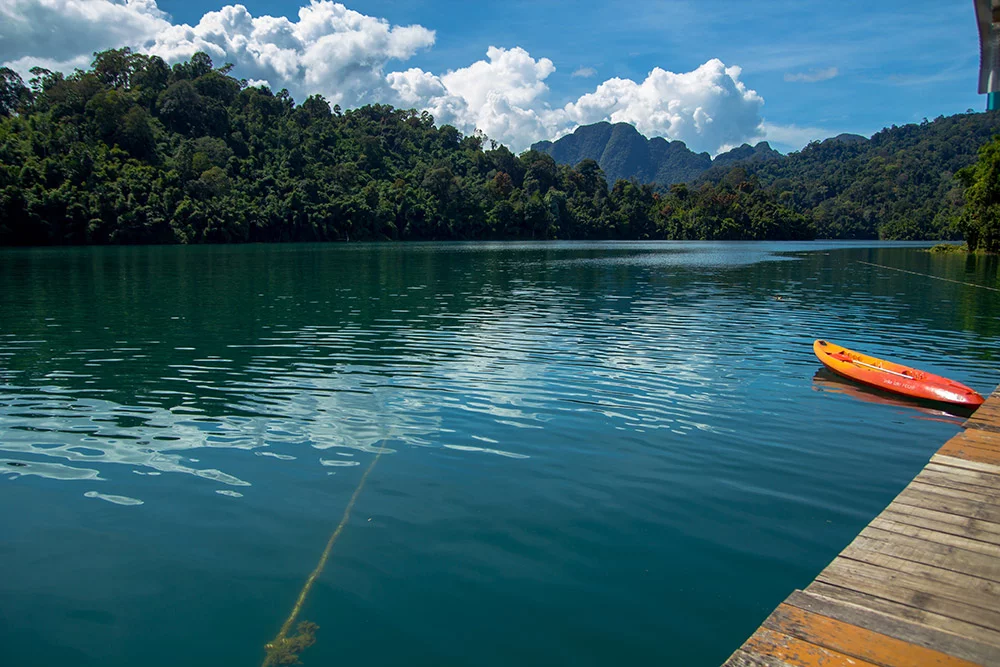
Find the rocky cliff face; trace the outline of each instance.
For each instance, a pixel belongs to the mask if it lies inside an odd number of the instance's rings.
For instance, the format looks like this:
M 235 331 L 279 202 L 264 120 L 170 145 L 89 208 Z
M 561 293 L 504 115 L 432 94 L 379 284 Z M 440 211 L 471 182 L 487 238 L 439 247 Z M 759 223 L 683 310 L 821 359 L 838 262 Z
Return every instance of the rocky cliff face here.
M 580 127 L 573 133 L 554 142 L 546 141 L 536 143 L 530 148 L 551 155 L 558 163 L 572 165 L 589 158 L 598 162 L 611 186 L 618 179 L 634 179 L 643 183 L 653 183 L 664 189 L 675 183 L 692 181 L 715 164 L 728 164 L 742 160 L 765 160 L 781 156 L 764 141 L 753 147 L 747 144 L 720 155 L 713 160 L 708 153 L 694 153 L 681 141 L 671 141 L 658 137 L 647 139 L 630 124 L 602 122 Z

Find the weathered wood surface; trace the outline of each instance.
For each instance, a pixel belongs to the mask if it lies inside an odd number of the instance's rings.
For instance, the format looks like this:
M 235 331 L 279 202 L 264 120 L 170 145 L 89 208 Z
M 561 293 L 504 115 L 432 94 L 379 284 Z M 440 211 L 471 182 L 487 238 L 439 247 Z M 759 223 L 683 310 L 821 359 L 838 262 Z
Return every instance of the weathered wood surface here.
M 997 389 L 987 400 L 966 422 L 964 426 L 971 429 L 978 429 L 987 431 L 1000 432 L 1000 403 L 997 399 L 1000 394 L 1000 389 Z
M 948 441 L 897 498 L 858 535 L 804 591 L 795 591 L 727 661 L 725 667 L 799 667 L 836 665 L 898 667 L 922 665 L 945 667 L 1000 666 L 1000 388 L 965 423 L 966 430 Z

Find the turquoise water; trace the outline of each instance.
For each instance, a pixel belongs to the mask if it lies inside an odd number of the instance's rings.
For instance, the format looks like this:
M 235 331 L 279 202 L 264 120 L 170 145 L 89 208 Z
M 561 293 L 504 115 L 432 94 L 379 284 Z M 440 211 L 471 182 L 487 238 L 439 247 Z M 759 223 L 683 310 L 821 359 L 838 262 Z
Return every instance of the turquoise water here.
M 305 664 L 511 665 L 719 664 L 793 588 L 805 586 L 958 429 L 962 417 L 868 392 L 821 373 L 810 344 L 817 336 L 941 373 L 988 393 L 1000 378 L 998 293 L 859 264 L 865 261 L 998 288 L 996 259 L 931 255 L 906 244 L 553 243 L 41 249 L 0 251 L 0 657 L 10 665 L 259 665 L 369 465 L 380 455 L 299 618 L 319 624 L 316 644 L 301 655 Z

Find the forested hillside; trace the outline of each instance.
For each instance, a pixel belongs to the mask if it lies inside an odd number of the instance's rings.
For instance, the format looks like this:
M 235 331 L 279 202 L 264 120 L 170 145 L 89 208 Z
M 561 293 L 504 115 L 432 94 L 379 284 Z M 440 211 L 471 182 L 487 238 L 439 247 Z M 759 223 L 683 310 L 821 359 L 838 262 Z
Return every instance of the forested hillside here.
M 809 218 L 820 238 L 937 239 L 957 236 L 956 222 L 963 206 L 963 187 L 954 175 L 975 161 L 978 148 L 1000 132 L 1000 114 L 992 112 L 965 114 L 886 129 L 869 138 L 847 133 L 808 146 L 801 151 L 782 156 L 764 142 L 754 147 L 744 145 L 710 159 L 708 154 L 694 154 L 681 142 L 667 142 L 662 139 L 647 140 L 630 125 L 599 123 L 582 127 L 555 142 L 540 142 L 532 147 L 552 155 L 559 163 L 574 164 L 585 158 L 595 159 L 615 177 L 653 184 L 662 193 L 679 181 L 698 191 L 706 184 L 719 185 L 735 167 L 739 171 L 727 180 L 749 180 L 765 190 L 768 197 Z
M 955 178 L 956 172 L 976 162 L 978 148 L 1000 132 L 1000 112 L 964 114 L 881 130 L 868 140 L 856 135 L 844 135 L 812 144 L 779 160 L 739 163 L 748 178 L 753 179 L 791 209 L 809 216 L 814 223 L 818 237 L 843 238 L 931 239 L 953 237 L 957 232 L 955 225 L 963 206 L 963 185 Z M 702 177 L 704 182 L 717 183 L 729 177 L 729 169 L 712 168 Z
M 958 178 L 966 188 L 965 194 L 966 204 L 958 224 L 960 230 L 965 238 L 968 249 L 972 251 L 984 251 L 990 253 L 1000 253 L 1000 136 L 979 149 L 976 163 L 958 172 Z
M 868 141 L 828 141 L 783 159 L 749 160 L 709 171 L 699 185 L 676 184 L 664 193 L 634 181 L 608 182 L 594 159 L 561 166 L 549 155 L 532 149 L 519 156 L 481 136 L 464 136 L 452 126 L 436 126 L 431 115 L 377 104 L 343 112 L 316 95 L 296 104 L 286 92 L 247 86 L 201 53 L 170 68 L 162 59 L 120 49 L 97 53 L 91 69 L 65 76 L 36 68 L 27 84 L 10 69 L 0 69 L 0 244 L 171 243 L 299 241 L 492 239 L 783 239 L 821 236 L 909 238 L 953 235 L 963 191 L 953 172 L 973 162 L 977 147 L 1000 129 L 997 114 L 971 114 L 883 131 Z M 737 149 L 736 155 L 761 156 L 759 151 Z
M 201 53 L 169 68 L 163 60 L 122 49 L 96 53 L 92 69 L 65 76 L 37 69 L 26 85 L 12 70 L 0 71 L 0 244 L 167 243 L 278 241 L 430 239 L 481 239 L 808 238 L 813 234 L 806 217 L 794 214 L 751 184 L 729 181 L 664 198 L 647 186 L 620 180 L 610 188 L 595 161 L 558 167 L 550 156 L 531 150 L 519 156 L 478 136 L 463 137 L 453 126 L 436 126 L 429 114 L 377 105 L 344 112 L 315 95 L 296 105 L 286 92 L 246 86 Z

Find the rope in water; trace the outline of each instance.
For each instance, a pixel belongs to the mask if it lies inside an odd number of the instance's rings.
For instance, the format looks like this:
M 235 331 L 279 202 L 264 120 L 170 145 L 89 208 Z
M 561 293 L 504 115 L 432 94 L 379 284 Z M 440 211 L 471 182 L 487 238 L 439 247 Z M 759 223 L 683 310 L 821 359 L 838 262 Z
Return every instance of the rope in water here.
M 298 652 L 312 644 L 315 630 L 318 626 L 307 623 L 300 624 L 298 636 L 288 637 L 290 632 L 314 584 L 326 565 L 333 547 L 350 518 L 351 512 L 362 490 L 369 475 L 385 450 L 384 440 L 375 456 L 363 474 L 344 511 L 342 518 L 329 538 L 316 566 L 307 579 L 290 613 L 275 638 L 265 645 L 266 655 L 261 667 L 269 667 L 282 664 L 294 664 L 283 661 L 290 656 L 297 657 Z
M 888 266 L 862 261 L 858 260 L 858 263 L 871 266 L 921 276 L 939 280 L 988 290 L 1000 293 L 1000 289 L 983 285 L 955 280 L 941 277 Z

